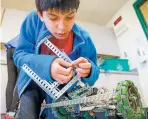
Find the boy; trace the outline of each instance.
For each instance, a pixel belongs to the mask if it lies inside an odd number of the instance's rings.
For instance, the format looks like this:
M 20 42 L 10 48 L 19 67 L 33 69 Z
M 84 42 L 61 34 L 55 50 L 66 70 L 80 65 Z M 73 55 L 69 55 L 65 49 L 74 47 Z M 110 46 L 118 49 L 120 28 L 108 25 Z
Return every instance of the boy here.
M 68 82 L 71 78 L 73 74 L 73 66 L 78 66 L 76 70 L 78 74 L 81 78 L 83 82 L 87 83 L 92 86 L 98 78 L 99 70 L 96 61 L 97 59 L 96 54 L 96 50 L 94 46 L 88 33 L 81 28 L 75 24 L 76 13 L 79 6 L 79 0 L 36 0 L 36 6 L 37 10 L 30 13 L 23 23 L 21 29 L 20 33 L 18 46 L 15 51 L 13 56 L 15 64 L 20 68 L 24 64 L 26 64 L 43 79 L 51 82 L 56 81 L 60 83 L 60 84 L 64 84 Z M 20 99 L 20 111 L 18 112 L 17 119 L 38 119 L 40 111 L 41 104 L 45 98 L 46 103 L 51 103 L 52 99 L 34 82 L 30 78 L 22 69 L 20 72 L 18 83 L 18 88 Z M 60 49 L 64 51 L 70 58 L 74 63 L 69 63 L 55 56 L 53 52 L 46 47 L 41 41 L 45 36 L 53 36 L 49 40 Z M 48 109 L 48 119 L 54 119 L 53 113 L 52 115 L 51 110 L 52 109 Z

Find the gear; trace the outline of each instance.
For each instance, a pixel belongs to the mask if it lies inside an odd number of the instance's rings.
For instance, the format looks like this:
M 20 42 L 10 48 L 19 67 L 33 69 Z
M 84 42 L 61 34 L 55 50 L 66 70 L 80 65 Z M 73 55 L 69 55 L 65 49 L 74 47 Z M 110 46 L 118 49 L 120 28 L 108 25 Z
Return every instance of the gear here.
M 140 119 L 142 114 L 142 104 L 141 100 L 140 95 L 138 92 L 138 90 L 135 86 L 133 82 L 128 80 L 124 80 L 126 81 L 119 82 L 117 87 L 116 90 L 117 107 L 117 108 L 120 113 L 122 113 L 123 117 L 127 119 Z

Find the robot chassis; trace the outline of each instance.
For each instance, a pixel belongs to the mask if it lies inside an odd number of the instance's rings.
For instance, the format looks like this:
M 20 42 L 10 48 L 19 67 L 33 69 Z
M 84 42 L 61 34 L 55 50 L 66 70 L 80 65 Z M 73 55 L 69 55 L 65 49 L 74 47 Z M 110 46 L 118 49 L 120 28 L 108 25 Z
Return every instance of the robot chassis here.
M 100 112 L 105 112 L 106 116 L 109 119 L 118 119 L 121 115 L 126 119 L 140 119 L 142 115 L 142 105 L 140 95 L 138 92 L 138 90 L 131 81 L 127 80 L 119 82 L 117 86 L 116 90 L 108 90 L 107 88 L 101 87 L 98 89 L 94 87 L 90 87 L 89 85 L 82 83 L 79 76 L 75 73 L 73 74 L 73 78 L 61 89 L 57 88 L 61 85 L 56 81 L 52 83 L 40 78 L 36 73 L 25 64 L 21 67 L 25 73 L 30 76 L 30 78 L 36 82 L 53 100 L 53 103 L 49 104 L 43 104 L 42 107 L 47 108 L 52 108 L 52 112 L 57 119 L 93 119 L 95 113 Z M 47 36 L 41 41 L 51 50 L 60 58 L 61 58 L 66 61 L 71 63 L 72 61 L 65 53 L 61 51 L 48 40 L 51 36 Z M 66 93 L 71 86 L 77 82 L 77 85 L 72 92 Z

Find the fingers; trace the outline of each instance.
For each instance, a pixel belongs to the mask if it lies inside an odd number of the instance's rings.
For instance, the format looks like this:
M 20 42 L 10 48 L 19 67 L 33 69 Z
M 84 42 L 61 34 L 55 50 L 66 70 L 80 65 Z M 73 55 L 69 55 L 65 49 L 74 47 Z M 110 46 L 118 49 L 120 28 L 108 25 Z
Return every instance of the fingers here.
M 87 62 L 89 63 L 80 63 L 79 66 L 80 68 L 89 69 L 91 68 L 91 63 Z
M 77 73 L 88 74 L 90 71 L 90 69 L 85 69 L 77 68 L 76 71 Z
M 61 84 L 67 83 L 71 78 L 73 75 L 73 67 L 76 66 L 77 66 L 76 69 L 76 71 L 80 77 L 87 77 L 90 73 L 91 65 L 92 64 L 88 62 L 88 60 L 82 57 L 79 58 L 71 63 L 67 62 L 62 59 L 58 58 L 53 61 L 51 67 L 51 77 L 57 81 Z
M 79 58 L 73 62 L 74 66 L 79 66 L 77 67 L 76 67 L 76 71 L 79 76 L 82 77 L 87 77 L 90 73 L 91 65 L 92 64 L 88 62 L 88 60 L 82 57 L 80 58 Z
M 73 76 L 73 72 L 72 70 L 68 76 L 67 76 L 59 74 L 58 75 L 56 80 L 61 84 L 67 83 L 72 77 Z
M 64 75 L 68 76 L 72 70 L 74 68 L 71 67 L 67 68 L 67 69 L 61 66 L 59 66 L 58 69 L 58 73 Z
M 72 64 L 65 61 L 62 59 L 58 58 L 54 60 L 51 65 L 51 77 L 55 80 L 59 82 L 61 84 L 67 83 L 71 78 L 73 75 L 73 73 L 72 68 L 73 70 Z
M 73 64 L 75 66 L 79 64 L 80 63 L 87 63 L 88 61 L 88 60 L 82 57 L 78 58 L 77 60 L 73 61 L 72 65 Z
M 79 77 L 87 77 L 88 75 L 89 74 L 79 73 L 78 72 Z
M 90 73 L 90 69 L 85 69 L 77 68 L 76 70 L 77 74 L 81 77 L 87 77 Z
M 61 66 L 68 67 L 72 67 L 72 64 L 68 62 L 63 60 L 64 59 L 58 59 L 58 61 Z

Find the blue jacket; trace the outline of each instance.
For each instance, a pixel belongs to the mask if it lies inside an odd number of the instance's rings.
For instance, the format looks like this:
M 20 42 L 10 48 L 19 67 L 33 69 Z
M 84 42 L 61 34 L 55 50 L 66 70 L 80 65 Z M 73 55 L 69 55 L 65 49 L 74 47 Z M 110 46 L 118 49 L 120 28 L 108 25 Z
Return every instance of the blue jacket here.
M 47 81 L 53 82 L 54 81 L 51 77 L 50 72 L 51 62 L 58 56 L 53 56 L 49 55 L 39 54 L 40 50 L 40 47 L 43 41 L 41 40 L 45 37 L 52 34 L 47 30 L 44 23 L 39 19 L 39 18 L 36 12 L 37 11 L 32 11 L 26 18 L 22 24 L 20 32 L 18 45 L 14 53 L 13 58 L 16 65 L 20 68 L 23 64 L 27 64 L 31 69 L 43 79 Z M 82 81 L 87 83 L 92 86 L 98 78 L 99 73 L 99 69 L 97 65 L 97 61 L 96 50 L 94 44 L 93 44 L 91 39 L 87 32 L 76 24 L 75 23 L 72 29 L 74 33 L 73 50 L 69 56 L 72 60 L 75 60 L 80 57 L 84 57 L 88 59 L 91 64 L 92 64 L 91 73 L 88 78 L 83 78 Z M 21 69 L 18 82 L 18 86 L 19 96 L 21 96 L 21 95 L 31 80 L 29 76 L 22 70 Z

